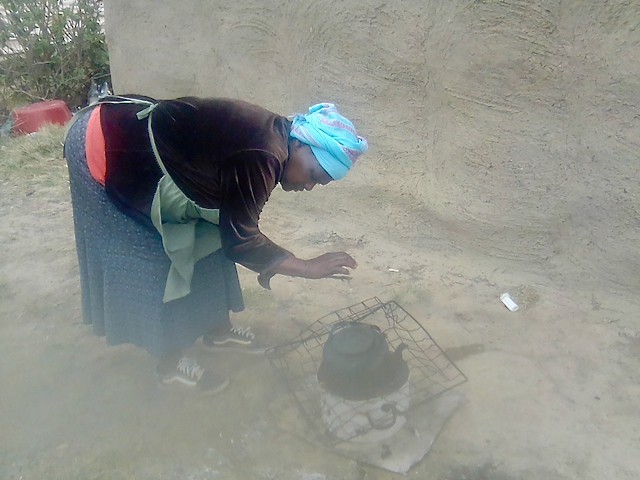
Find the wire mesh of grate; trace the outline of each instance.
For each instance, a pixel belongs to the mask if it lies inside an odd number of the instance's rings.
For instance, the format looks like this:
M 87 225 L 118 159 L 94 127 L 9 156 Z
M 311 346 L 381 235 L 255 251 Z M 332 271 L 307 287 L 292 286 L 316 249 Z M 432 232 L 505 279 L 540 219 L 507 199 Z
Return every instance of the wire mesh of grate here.
M 327 424 L 326 403 L 323 399 L 324 392 L 317 380 L 317 373 L 322 361 L 324 345 L 335 325 L 347 322 L 361 322 L 377 326 L 384 334 L 391 350 L 395 350 L 401 345 L 405 345 L 402 355 L 409 368 L 408 387 L 394 393 L 393 402 L 402 406 L 402 416 L 412 410 L 439 395 L 465 382 L 467 378 L 446 355 L 427 331 L 418 321 L 395 301 L 383 303 L 379 298 L 375 297 L 333 312 L 317 320 L 291 340 L 270 349 L 266 354 L 276 374 L 285 384 L 316 439 L 324 444 L 331 445 L 346 440 L 353 440 L 375 426 L 365 411 L 370 425 L 363 425 L 361 421 L 354 422 L 357 418 L 362 419 L 362 402 L 344 402 L 338 415 L 333 415 L 331 422 L 340 422 L 343 427 L 333 428 L 331 424 Z M 354 409 L 345 411 L 345 405 L 352 405 Z

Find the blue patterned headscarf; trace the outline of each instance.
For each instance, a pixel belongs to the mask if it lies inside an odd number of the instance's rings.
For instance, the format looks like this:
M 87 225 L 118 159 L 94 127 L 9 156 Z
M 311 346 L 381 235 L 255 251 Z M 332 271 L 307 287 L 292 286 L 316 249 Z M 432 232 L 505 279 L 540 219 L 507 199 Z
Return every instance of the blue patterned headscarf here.
M 361 154 L 367 151 L 368 147 L 366 139 L 357 135 L 355 128 L 351 122 L 340 114 L 334 104 L 328 103 L 320 103 L 309 108 L 309 113 L 305 115 L 296 115 L 293 120 L 290 136 L 304 143 L 309 145 L 318 162 L 327 173 L 335 180 L 343 178 L 353 165 Z

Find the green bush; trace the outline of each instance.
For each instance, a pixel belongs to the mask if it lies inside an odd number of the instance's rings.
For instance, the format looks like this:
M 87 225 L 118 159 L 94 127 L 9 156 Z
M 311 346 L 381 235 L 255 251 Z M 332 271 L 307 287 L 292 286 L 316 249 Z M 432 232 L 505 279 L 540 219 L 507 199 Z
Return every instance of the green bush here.
M 72 109 L 86 104 L 88 90 L 93 80 L 109 81 L 109 62 L 104 33 L 102 27 L 102 2 L 93 0 L 64 1 L 60 0 L 0 0 L 0 122 L 14 107 L 42 100 L 57 99 L 65 100 Z

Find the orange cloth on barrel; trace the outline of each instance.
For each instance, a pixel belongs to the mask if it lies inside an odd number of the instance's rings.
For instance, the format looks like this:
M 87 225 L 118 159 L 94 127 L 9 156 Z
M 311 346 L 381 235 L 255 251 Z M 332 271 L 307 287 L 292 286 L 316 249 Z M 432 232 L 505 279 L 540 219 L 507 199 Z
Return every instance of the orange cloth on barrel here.
M 106 171 L 106 163 L 105 140 L 102 128 L 100 110 L 102 106 L 98 104 L 91 112 L 89 121 L 87 125 L 85 146 L 86 152 L 87 164 L 92 177 L 103 186 L 105 185 Z

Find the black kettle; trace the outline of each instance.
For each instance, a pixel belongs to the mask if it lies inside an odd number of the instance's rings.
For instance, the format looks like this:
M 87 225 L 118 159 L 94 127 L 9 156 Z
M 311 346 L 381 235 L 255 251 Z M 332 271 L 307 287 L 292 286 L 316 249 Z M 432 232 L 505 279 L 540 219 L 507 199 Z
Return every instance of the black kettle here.
M 377 326 L 359 322 L 338 322 L 333 326 L 323 349 L 322 361 L 317 374 L 320 385 L 328 392 L 349 400 L 366 400 L 391 393 L 399 389 L 409 379 L 409 368 L 402 356 L 402 351 L 408 347 L 401 343 L 395 351 L 391 351 L 385 334 Z

